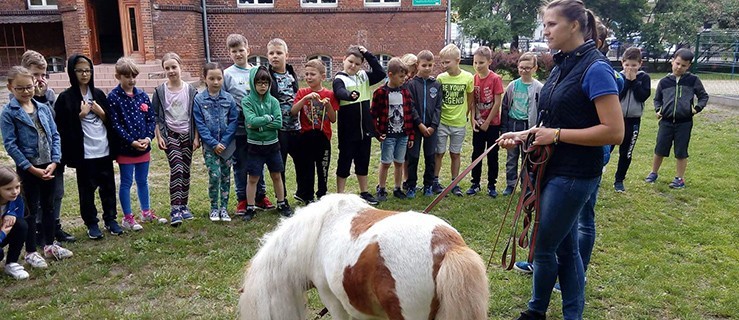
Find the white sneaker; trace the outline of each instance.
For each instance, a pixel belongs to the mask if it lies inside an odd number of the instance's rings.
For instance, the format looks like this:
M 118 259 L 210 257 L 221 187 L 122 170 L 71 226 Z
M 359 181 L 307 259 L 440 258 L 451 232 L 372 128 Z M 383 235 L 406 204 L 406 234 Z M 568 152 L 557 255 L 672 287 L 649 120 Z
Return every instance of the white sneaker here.
M 143 228 L 135 219 L 133 215 L 128 215 L 130 216 L 125 216 L 123 217 L 121 226 L 125 229 L 136 231 L 139 231 L 143 229 Z
M 4 269 L 6 274 L 7 274 L 13 277 L 14 279 L 19 280 L 28 279 L 29 275 L 20 264 L 16 263 L 10 263 L 5 265 Z
M 219 209 L 212 209 L 209 216 L 210 220 L 215 222 L 221 220 L 220 211 Z
M 48 266 L 44 258 L 37 252 L 33 252 L 28 254 L 24 257 L 24 259 L 31 267 L 36 268 L 47 268 Z
M 54 245 L 48 245 L 44 247 L 44 254 L 46 258 L 55 258 L 56 260 L 60 260 L 72 257 L 73 255 L 72 251 L 69 250 L 62 247 L 57 244 L 52 244 Z
M 225 222 L 229 222 L 231 221 L 231 217 L 230 217 L 226 208 L 221 208 L 220 213 L 220 220 Z

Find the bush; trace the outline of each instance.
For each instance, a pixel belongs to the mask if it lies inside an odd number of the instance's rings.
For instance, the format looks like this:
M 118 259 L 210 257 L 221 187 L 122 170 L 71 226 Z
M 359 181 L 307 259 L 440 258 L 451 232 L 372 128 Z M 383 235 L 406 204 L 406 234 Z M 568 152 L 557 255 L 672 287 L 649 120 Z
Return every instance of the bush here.
M 519 58 L 524 52 L 513 52 L 495 51 L 492 58 L 491 69 L 499 74 L 506 73 L 513 79 L 520 77 L 518 73 L 517 63 Z M 538 69 L 536 73 L 535 78 L 543 82 L 546 80 L 554 65 L 552 54 L 546 53 L 537 53 Z

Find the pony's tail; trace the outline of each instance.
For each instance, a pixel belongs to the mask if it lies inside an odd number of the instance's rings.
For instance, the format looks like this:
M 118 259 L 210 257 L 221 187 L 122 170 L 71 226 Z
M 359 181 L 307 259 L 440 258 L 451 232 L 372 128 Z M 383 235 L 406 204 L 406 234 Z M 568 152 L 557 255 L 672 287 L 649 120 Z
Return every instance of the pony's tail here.
M 447 251 L 436 276 L 436 293 L 439 300 L 439 307 L 436 318 L 438 320 L 464 319 L 469 320 L 486 320 L 489 301 L 489 289 L 485 266 L 481 257 L 473 250 L 465 246 L 459 246 Z

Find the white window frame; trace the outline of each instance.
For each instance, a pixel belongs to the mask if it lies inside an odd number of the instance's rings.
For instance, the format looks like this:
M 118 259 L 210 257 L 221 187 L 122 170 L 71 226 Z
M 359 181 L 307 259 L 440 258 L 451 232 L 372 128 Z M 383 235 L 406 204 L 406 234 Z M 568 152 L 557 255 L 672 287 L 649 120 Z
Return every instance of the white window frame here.
M 31 4 L 31 0 L 27 0 L 27 4 L 29 9 L 32 10 L 43 10 L 58 9 L 58 5 L 49 5 L 47 4 L 47 0 L 40 0 L 42 1 L 42 5 L 33 5 Z
M 270 0 L 273 2 L 269 3 L 257 3 L 260 0 L 253 0 L 255 3 L 240 3 L 240 0 L 236 0 L 237 4 L 237 7 L 244 8 L 273 8 L 275 0 Z
M 338 0 L 334 0 L 334 2 L 333 3 L 329 2 L 324 3 L 324 1 L 329 1 L 327 0 L 315 0 L 318 2 L 316 3 L 305 3 L 305 0 L 300 0 L 301 6 L 301 7 L 306 8 L 324 8 L 328 7 L 329 8 L 333 8 L 337 7 L 338 3 Z
M 270 66 L 269 65 L 269 61 L 267 57 L 266 56 L 256 55 L 252 55 L 247 58 L 247 62 L 255 66 L 259 66 L 262 65 L 266 67 Z M 250 60 L 255 59 L 255 63 L 252 64 Z
M 390 59 L 394 58 L 393 57 L 389 55 L 385 54 L 377 54 L 375 57 L 383 68 L 383 71 L 387 72 L 387 65 Z
M 401 0 L 378 0 L 381 2 L 369 2 L 366 0 L 364 0 L 364 3 L 365 7 L 399 7 L 401 4 Z
M 330 56 L 320 55 L 316 55 L 308 58 L 307 60 L 318 59 L 323 63 L 326 68 L 326 76 L 324 80 L 328 80 L 332 79 L 333 69 L 333 60 Z M 326 59 L 328 60 L 324 60 L 324 58 Z

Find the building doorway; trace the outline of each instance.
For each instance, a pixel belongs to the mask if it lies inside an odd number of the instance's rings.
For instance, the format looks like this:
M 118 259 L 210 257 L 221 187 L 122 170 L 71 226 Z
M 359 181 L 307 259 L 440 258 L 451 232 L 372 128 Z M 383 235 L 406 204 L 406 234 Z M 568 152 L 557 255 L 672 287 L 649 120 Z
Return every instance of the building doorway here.
M 92 10 L 96 15 L 94 24 L 96 29 L 99 42 L 100 60 L 101 63 L 115 63 L 119 57 L 124 56 L 123 42 L 120 19 L 120 14 L 118 1 L 95 0 L 91 0 Z

